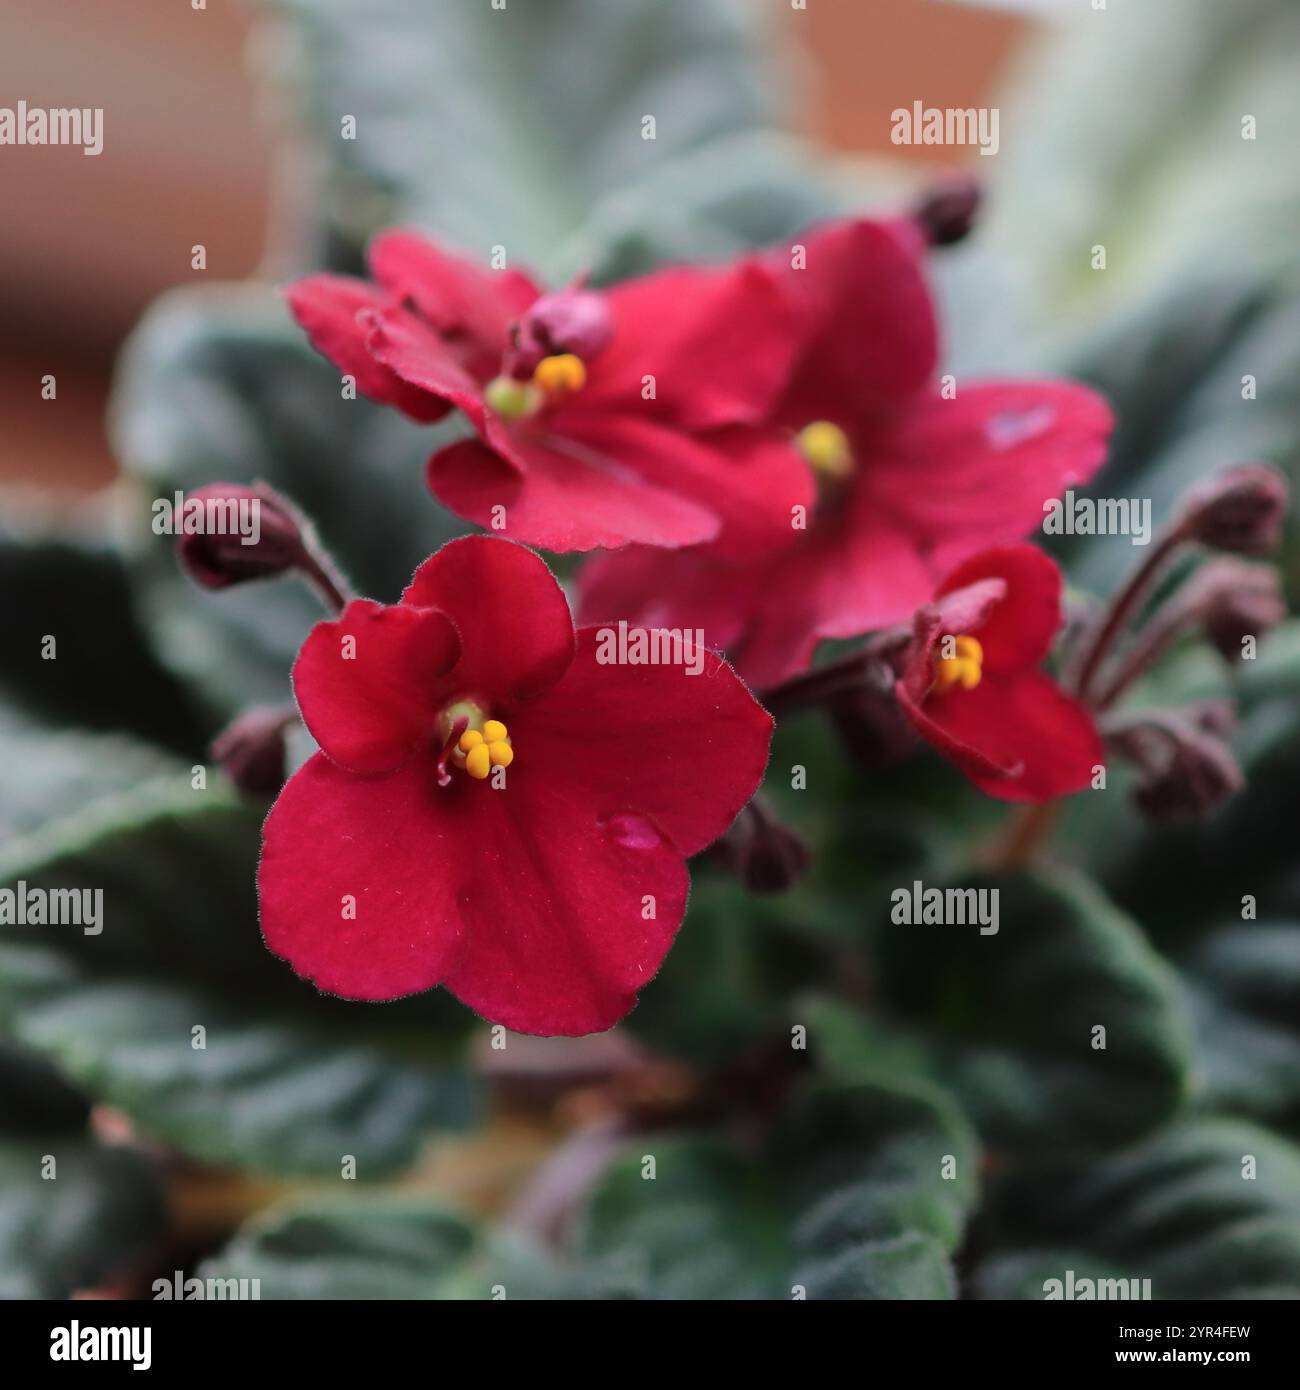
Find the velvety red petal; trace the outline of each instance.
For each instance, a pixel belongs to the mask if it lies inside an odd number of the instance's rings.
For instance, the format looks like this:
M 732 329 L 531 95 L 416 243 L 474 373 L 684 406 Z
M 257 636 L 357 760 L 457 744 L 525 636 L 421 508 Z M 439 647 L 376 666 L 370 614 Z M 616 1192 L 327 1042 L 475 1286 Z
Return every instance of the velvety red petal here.
M 529 544 L 560 553 L 637 543 L 665 546 L 691 545 L 716 536 L 722 522 L 713 510 L 651 483 L 632 469 L 637 461 L 621 456 L 616 459 L 571 440 L 549 438 L 510 446 L 523 471 L 483 444 L 472 440 L 459 442 L 435 453 L 428 463 L 428 484 L 440 502 L 458 515 Z M 674 437 L 658 427 L 649 426 L 668 445 Z M 682 452 L 690 450 L 689 441 L 682 441 Z
M 789 374 L 797 347 L 796 315 L 772 271 L 751 258 L 726 268 L 674 267 L 616 285 L 606 292 L 615 330 L 611 343 L 592 361 L 585 395 L 591 407 L 627 411 L 642 408 L 668 416 L 680 428 L 696 430 L 766 419 Z M 654 378 L 655 394 L 652 402 L 644 401 L 643 381 Z
M 948 573 L 935 590 L 938 600 L 986 580 L 1000 580 L 1006 585 L 1002 600 L 988 607 L 984 619 L 975 630 L 983 649 L 984 670 L 991 672 L 1008 672 L 1039 666 L 1050 650 L 1062 622 L 1062 577 L 1056 562 L 1044 552 L 1026 543 L 983 549 Z
M 582 455 L 602 459 L 613 477 L 629 485 L 646 484 L 694 503 L 720 519 L 723 527 L 709 547 L 720 558 L 769 553 L 793 541 L 792 519 L 796 507 L 810 508 L 816 493 L 811 472 L 784 432 L 732 426 L 690 436 L 651 420 L 639 412 L 592 414 L 580 398 L 553 418 L 551 433 L 565 436 Z
M 906 521 L 918 535 L 926 537 L 934 573 L 941 573 L 977 549 L 1020 539 L 1043 525 L 1044 504 L 1072 486 L 1087 482 L 1103 461 L 1114 418 L 1103 399 L 1087 388 L 1064 382 L 960 383 L 955 398 L 944 400 L 935 392 L 914 398 L 869 440 L 868 487 L 875 498 Z
M 748 616 L 759 596 L 754 581 L 762 572 L 757 565 L 730 565 L 716 560 L 711 545 L 675 551 L 651 547 L 632 546 L 591 557 L 579 572 L 579 621 L 584 625 L 624 620 L 633 625 L 668 628 L 685 626 L 704 629 L 706 647 L 727 651 L 740 639 Z
M 508 459 L 512 456 L 510 435 L 500 417 L 486 405 L 482 393 L 482 382 L 464 365 L 456 348 L 428 325 L 404 310 L 380 309 L 362 314 L 363 322 L 368 328 L 367 346 L 373 357 L 410 385 L 440 398 L 463 412 L 479 434 Z M 490 373 L 484 372 L 482 377 L 485 382 Z
M 758 560 L 726 562 L 712 545 L 678 551 L 631 550 L 594 559 L 582 570 L 580 614 L 583 622 L 623 619 L 645 625 L 703 628 L 708 646 L 725 649 L 743 678 L 756 688 L 765 688 L 808 668 L 820 640 L 855 636 L 903 620 L 931 596 L 934 577 L 907 532 L 888 516 L 848 503 L 843 514 L 819 522 L 778 553 Z
M 369 329 L 358 320 L 361 313 L 392 307 L 390 297 L 359 279 L 320 273 L 300 280 L 287 287 L 285 294 L 294 317 L 306 331 L 314 347 L 345 373 L 355 377 L 359 393 L 381 403 L 394 405 L 415 420 L 426 423 L 436 421 L 448 413 L 450 403 L 402 380 L 397 374 L 373 357 L 367 345 Z
M 603 812 L 626 808 L 649 816 L 685 855 L 695 854 L 722 834 L 761 784 L 768 756 L 773 721 L 731 669 L 717 655 L 687 641 L 659 652 L 672 658 L 670 664 L 619 664 L 619 656 L 636 656 L 635 648 L 619 649 L 616 629 L 588 627 L 579 630 L 576 657 L 565 678 L 538 700 L 517 713 L 511 731 L 521 765 L 527 756 L 529 776 L 579 789 L 587 802 Z
M 541 293 L 527 274 L 512 269 L 494 270 L 444 249 L 415 231 L 397 228 L 378 235 L 369 246 L 369 263 L 376 280 L 400 302 L 410 300 L 430 323 L 442 332 L 455 333 L 467 340 L 471 357 L 489 353 L 492 359 L 486 370 L 495 375 L 496 364 L 507 347 L 509 324 L 524 312 Z
M 799 316 L 802 353 L 777 411 L 777 419 L 795 429 L 822 418 L 842 423 L 861 417 L 870 417 L 922 387 L 932 374 L 938 354 L 938 335 L 933 305 L 918 262 L 886 225 L 863 220 L 832 221 L 770 251 L 769 262 L 779 268 L 782 286 Z M 792 266 L 799 246 L 803 248 L 803 269 Z
M 441 982 L 458 953 L 462 926 L 454 869 L 476 850 L 457 798 L 445 796 L 434 784 L 429 760 L 420 759 L 387 776 L 362 777 L 346 772 L 318 752 L 287 782 L 265 823 L 258 883 L 262 932 L 268 948 L 324 991 L 350 999 L 387 1000 L 426 990 Z
M 1004 800 L 1039 802 L 1080 791 L 1090 784 L 1095 768 L 1105 763 L 1102 741 L 1088 712 L 1041 671 L 1023 671 L 1011 677 L 988 676 L 971 692 L 957 689 L 939 696 L 931 695 L 918 704 L 900 681 L 896 688 L 902 711 L 920 734 L 958 765 L 987 794 Z
M 421 609 L 436 608 L 449 616 L 460 636 L 460 659 L 451 678 L 461 695 L 480 695 L 500 702 L 527 698 L 550 686 L 562 677 L 574 657 L 574 629 L 566 596 L 543 561 L 531 551 L 506 539 L 470 535 L 450 542 L 421 565 L 402 596 L 402 603 Z
M 433 609 L 382 605 L 362 599 L 350 602 L 338 619 L 318 623 L 304 642 L 292 671 L 295 694 L 304 720 L 316 741 L 333 761 L 353 771 L 371 773 L 393 770 L 429 741 L 447 676 L 462 652 L 458 634 L 449 617 Z
M 632 1010 L 637 992 L 652 980 L 673 940 L 684 913 L 689 883 L 681 853 L 644 814 L 591 801 L 586 790 L 529 763 L 545 751 L 539 744 L 517 736 L 518 757 L 502 790 L 478 785 L 474 844 L 467 848 L 469 874 L 460 894 L 459 908 L 464 926 L 463 950 L 444 980 L 449 990 L 486 1019 L 522 1033 L 573 1036 L 606 1030 Z

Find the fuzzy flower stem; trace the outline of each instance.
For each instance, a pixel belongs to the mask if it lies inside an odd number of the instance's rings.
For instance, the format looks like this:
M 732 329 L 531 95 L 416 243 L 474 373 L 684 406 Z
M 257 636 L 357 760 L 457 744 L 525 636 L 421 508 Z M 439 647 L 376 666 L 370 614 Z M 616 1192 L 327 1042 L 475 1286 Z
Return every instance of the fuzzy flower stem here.
M 317 546 L 310 543 L 304 546 L 304 552 L 299 569 L 321 596 L 327 607 L 339 612 L 345 608 L 349 600 L 349 595 L 340 574 L 332 563 Z
M 1082 657 L 1074 683 L 1076 692 L 1085 703 L 1091 703 L 1092 686 L 1103 661 L 1140 602 L 1172 556 L 1188 539 L 1186 526 L 1180 523 L 1167 532 L 1154 546 L 1146 558 L 1112 602 L 1096 635 Z

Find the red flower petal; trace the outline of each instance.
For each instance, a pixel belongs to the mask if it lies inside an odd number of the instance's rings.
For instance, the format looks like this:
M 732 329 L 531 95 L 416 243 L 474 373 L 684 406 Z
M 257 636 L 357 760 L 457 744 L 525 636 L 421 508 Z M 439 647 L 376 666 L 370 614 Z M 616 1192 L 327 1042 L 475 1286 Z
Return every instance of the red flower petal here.
M 314 347 L 342 370 L 356 378 L 357 388 L 363 395 L 382 403 L 394 405 L 415 420 L 426 423 L 441 419 L 451 409 L 449 402 L 410 385 L 372 356 L 367 345 L 369 329 L 357 317 L 364 312 L 390 307 L 389 297 L 362 281 L 343 276 L 320 274 L 304 278 L 287 287 L 286 296 L 294 317 L 306 331 Z
M 581 567 L 578 611 L 581 624 L 614 623 L 621 619 L 635 625 L 665 628 L 680 627 L 703 628 L 706 647 L 728 651 L 737 643 L 756 600 L 755 581 L 764 572 L 758 564 L 744 566 L 717 562 L 711 546 L 673 551 L 650 547 L 632 546 L 613 552 L 592 556 Z
M 725 268 L 673 267 L 614 286 L 605 293 L 614 323 L 614 339 L 592 362 L 584 397 L 589 408 L 625 412 L 642 408 L 668 416 L 681 429 L 696 430 L 765 419 L 787 378 L 797 346 L 795 314 L 771 270 L 750 259 Z M 643 379 L 654 377 L 654 402 L 643 400 Z
M 488 358 L 483 370 L 493 376 L 508 344 L 508 326 L 538 298 L 541 292 L 527 275 L 517 270 L 493 270 L 446 250 L 410 229 L 394 229 L 378 235 L 369 245 L 368 260 L 375 279 L 399 302 L 410 300 L 424 317 L 441 332 L 457 334 L 469 341 L 469 355 Z
M 657 487 L 632 470 L 648 456 L 606 455 L 574 440 L 548 437 L 546 441 L 514 445 L 511 450 L 526 470 L 520 473 L 496 451 L 474 440 L 461 441 L 435 453 L 428 463 L 428 486 L 441 503 L 460 516 L 497 531 L 504 507 L 504 529 L 516 539 L 557 552 L 621 546 L 630 542 L 667 546 L 689 545 L 715 537 L 721 524 L 715 512 L 675 492 Z M 638 445 L 687 455 L 695 447 L 689 440 L 647 422 L 639 426 Z M 630 452 L 633 446 L 630 430 L 617 435 Z
M 516 712 L 510 725 L 523 768 L 527 746 L 527 776 L 579 788 L 589 804 L 606 813 L 625 808 L 650 816 L 685 856 L 694 855 L 722 834 L 761 784 L 768 757 L 772 720 L 726 663 L 704 648 L 681 647 L 684 664 L 616 664 L 599 661 L 601 653 L 616 655 L 615 637 L 601 638 L 602 628 L 581 628 L 574 661 L 566 677 L 540 699 Z
M 1060 570 L 1052 558 L 1028 543 L 989 548 L 963 562 L 943 579 L 936 591 L 938 599 L 983 581 L 994 579 L 1003 580 L 1007 589 L 1001 601 L 991 606 L 977 631 L 986 671 L 1011 673 L 1021 669 L 1037 667 L 1048 653 L 1062 622 L 1061 598 L 1062 582 Z
M 466 847 L 468 875 L 458 902 L 464 926 L 463 949 L 444 982 L 457 997 L 487 1019 L 522 1033 L 575 1036 L 608 1029 L 631 1010 L 638 991 L 652 980 L 671 945 L 685 909 L 689 880 L 681 854 L 645 815 L 611 809 L 596 813 L 583 789 L 534 775 L 525 778 L 512 769 L 507 789 L 475 788 L 474 841 Z M 519 771 L 538 745 L 521 743 Z
M 382 778 L 355 778 L 317 754 L 291 779 L 267 818 L 258 880 L 263 934 L 268 948 L 323 990 L 351 999 L 388 1000 L 443 984 L 483 1016 L 521 1032 L 576 1035 L 608 1029 L 633 1007 L 637 991 L 652 979 L 671 944 L 685 908 L 689 878 L 680 853 L 645 816 L 627 812 L 594 813 L 584 795 L 562 784 L 516 778 L 502 791 L 460 780 L 438 789 L 424 760 Z
M 461 656 L 450 681 L 457 687 L 452 695 L 478 695 L 504 702 L 530 697 L 554 684 L 568 669 L 574 654 L 574 629 L 566 597 L 542 559 L 524 547 L 500 538 L 470 536 L 450 541 L 418 568 L 401 601 L 422 609 L 437 608 L 449 616 L 461 638 Z
M 368 328 L 367 346 L 374 358 L 407 383 L 433 395 L 463 412 L 479 434 L 508 459 L 512 457 L 510 436 L 499 416 L 487 406 L 482 396 L 482 384 L 489 377 L 486 372 L 477 377 L 462 363 L 463 354 L 428 325 L 404 310 L 378 309 L 362 316 Z
M 1103 744 L 1091 718 L 1083 706 L 1060 690 L 1045 673 L 1026 669 L 1012 676 L 988 675 L 973 691 L 957 690 L 916 703 L 901 681 L 895 686 L 903 712 L 919 733 L 953 760 L 987 795 L 1007 800 L 1039 802 L 1080 791 L 1089 785 L 1095 767 L 1104 764 Z
M 918 263 L 887 226 L 863 220 L 831 222 L 768 254 L 770 263 L 780 268 L 783 288 L 801 317 L 803 352 L 777 411 L 777 419 L 795 429 L 822 418 L 842 423 L 872 415 L 918 389 L 930 378 L 938 355 L 937 330 L 932 302 Z M 805 247 L 804 269 L 792 268 L 793 247 Z
M 287 783 L 266 820 L 258 878 L 262 933 L 269 949 L 324 991 L 352 999 L 387 1000 L 427 990 L 443 980 L 457 953 L 462 928 L 453 869 L 476 851 L 460 806 L 481 788 L 461 785 L 462 798 L 435 786 L 430 763 L 423 758 L 386 777 L 358 777 L 339 768 L 318 752 Z
M 333 761 L 355 772 L 374 773 L 396 769 L 431 736 L 441 694 L 446 694 L 446 677 L 460 655 L 461 645 L 455 628 L 446 615 L 431 608 L 385 606 L 360 598 L 349 603 L 338 619 L 317 624 L 304 643 L 293 668 L 294 689 L 302 716 L 315 739 Z
M 1019 539 L 1043 524 L 1044 504 L 1074 484 L 1087 482 L 1102 462 L 1114 420 L 1108 406 L 1095 392 L 1067 382 L 1031 382 L 962 384 L 955 398 L 944 400 L 936 393 L 914 397 L 909 406 L 864 440 L 864 486 L 874 503 L 899 515 L 927 545 L 934 574 L 942 573 L 974 550 Z

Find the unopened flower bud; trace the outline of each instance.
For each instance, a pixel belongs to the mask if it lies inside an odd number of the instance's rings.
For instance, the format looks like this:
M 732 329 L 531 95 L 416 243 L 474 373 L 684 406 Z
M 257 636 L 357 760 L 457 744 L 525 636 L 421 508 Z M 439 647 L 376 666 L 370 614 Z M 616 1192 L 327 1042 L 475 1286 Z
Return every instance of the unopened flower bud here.
M 613 334 L 613 321 L 605 296 L 578 286 L 541 296 L 515 325 L 512 348 L 506 364 L 507 374 L 519 380 L 529 380 L 543 358 L 560 355 L 573 355 L 586 364 L 607 346 Z
M 1138 807 L 1152 821 L 1163 824 L 1206 816 L 1245 786 L 1245 778 L 1234 755 L 1216 726 L 1221 721 L 1211 706 L 1197 711 L 1182 711 L 1165 715 L 1152 713 L 1112 737 L 1112 745 L 1137 764 L 1142 774 L 1133 796 Z
M 1212 548 L 1239 554 L 1265 554 L 1277 549 L 1289 496 L 1289 486 L 1283 474 L 1269 465 L 1248 463 L 1225 469 L 1190 494 L 1181 527 L 1188 537 Z
M 254 707 L 242 714 L 215 739 L 211 747 L 212 756 L 239 790 L 249 797 L 268 797 L 277 794 L 286 779 L 286 730 L 296 717 L 294 708 L 277 707 Z
M 1286 619 L 1287 610 L 1279 574 L 1271 566 L 1249 564 L 1229 557 L 1213 562 L 1214 582 L 1207 587 L 1201 619 L 1207 637 L 1226 660 L 1235 661 L 1241 658 L 1246 638 L 1260 639 Z
M 718 847 L 722 858 L 748 891 L 755 893 L 780 893 L 789 890 L 801 880 L 811 863 L 811 853 L 805 841 L 793 830 L 779 821 L 759 802 L 754 801 L 747 806 Z
M 914 218 L 927 242 L 932 247 L 948 246 L 962 241 L 972 231 L 982 200 L 982 191 L 979 182 L 968 175 L 953 175 L 929 189 L 915 210 Z
M 187 494 L 176 521 L 178 531 L 177 556 L 190 578 L 205 588 L 218 590 L 243 582 L 271 577 L 303 565 L 307 556 L 301 519 L 291 504 L 264 485 L 214 484 Z

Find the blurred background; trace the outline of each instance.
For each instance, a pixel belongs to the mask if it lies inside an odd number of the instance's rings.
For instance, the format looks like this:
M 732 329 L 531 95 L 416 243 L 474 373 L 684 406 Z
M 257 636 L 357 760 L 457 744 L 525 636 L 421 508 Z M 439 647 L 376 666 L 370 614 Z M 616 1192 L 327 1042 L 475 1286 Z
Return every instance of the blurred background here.
M 160 290 L 194 281 L 189 248 L 198 240 L 207 246 L 207 278 L 233 281 L 254 274 L 266 256 L 272 209 L 271 172 L 289 136 L 258 76 L 257 7 L 241 0 L 209 0 L 203 10 L 151 0 L 51 0 L 39 6 L 6 6 L 0 13 L 0 94 L 8 105 L 103 107 L 107 126 L 104 152 L 90 159 L 75 148 L 8 147 L 0 171 L 0 415 L 5 421 L 0 477 L 55 489 L 92 488 L 110 480 L 115 466 L 105 438 L 104 417 L 114 356 L 132 324 Z M 850 0 L 815 0 L 804 12 L 773 4 L 773 40 L 802 66 L 802 98 L 790 114 L 792 124 L 827 147 L 931 167 L 953 162 L 951 149 L 889 144 L 889 112 L 923 91 L 930 105 L 964 107 L 982 105 L 1028 35 L 1033 17 L 994 7 L 924 0 L 854 3 Z M 38 381 L 49 371 L 60 380 L 57 408 L 41 402 Z

